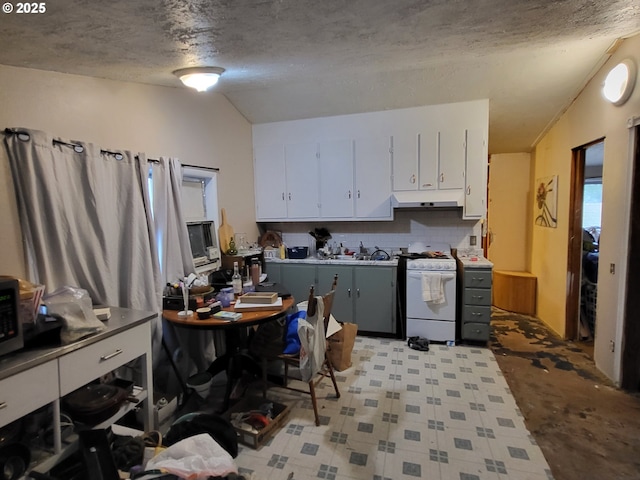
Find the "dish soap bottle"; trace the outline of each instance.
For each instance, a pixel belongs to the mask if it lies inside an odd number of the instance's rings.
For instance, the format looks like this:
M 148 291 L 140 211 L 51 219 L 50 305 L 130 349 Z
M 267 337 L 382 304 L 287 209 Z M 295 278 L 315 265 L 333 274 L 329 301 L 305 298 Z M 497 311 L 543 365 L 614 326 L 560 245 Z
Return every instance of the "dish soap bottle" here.
M 235 241 L 232 237 L 229 241 L 229 247 L 227 253 L 229 255 L 236 255 L 238 252 L 236 246 Z
M 232 278 L 232 282 L 233 292 L 236 297 L 241 295 L 243 286 L 242 278 L 239 273 L 238 266 L 238 262 L 234 262 L 234 272 Z

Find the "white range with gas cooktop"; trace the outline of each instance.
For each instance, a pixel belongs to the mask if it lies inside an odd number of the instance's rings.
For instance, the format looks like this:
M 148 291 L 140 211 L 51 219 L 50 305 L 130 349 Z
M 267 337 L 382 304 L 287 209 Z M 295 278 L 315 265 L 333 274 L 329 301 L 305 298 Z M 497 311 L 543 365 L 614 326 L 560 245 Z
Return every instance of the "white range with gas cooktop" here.
M 456 260 L 452 257 L 449 245 L 426 245 L 423 251 L 410 253 L 410 257 L 406 261 L 406 337 L 418 336 L 426 338 L 430 341 L 446 342 L 450 341 L 455 342 L 456 336 Z

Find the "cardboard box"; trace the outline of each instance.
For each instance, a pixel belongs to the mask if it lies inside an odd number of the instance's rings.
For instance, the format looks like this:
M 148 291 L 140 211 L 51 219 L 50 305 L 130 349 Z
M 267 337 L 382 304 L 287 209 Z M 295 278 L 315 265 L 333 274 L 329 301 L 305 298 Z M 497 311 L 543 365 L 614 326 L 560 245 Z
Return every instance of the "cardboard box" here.
M 273 403 L 273 419 L 267 426 L 256 432 L 240 428 L 233 426 L 238 434 L 238 441 L 252 448 L 257 449 L 263 445 L 284 423 L 291 407 L 290 406 L 265 399 L 261 397 L 245 397 L 228 410 L 226 413 L 227 418 L 231 420 L 232 414 L 235 413 L 248 412 L 252 410 L 257 410 L 262 405 L 266 403 Z

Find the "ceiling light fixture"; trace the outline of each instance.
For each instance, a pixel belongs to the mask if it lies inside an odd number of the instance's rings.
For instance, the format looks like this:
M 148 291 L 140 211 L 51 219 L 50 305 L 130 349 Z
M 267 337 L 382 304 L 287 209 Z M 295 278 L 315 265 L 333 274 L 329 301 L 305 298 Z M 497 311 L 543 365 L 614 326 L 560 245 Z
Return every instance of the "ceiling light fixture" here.
M 184 85 L 195 89 L 199 92 L 203 92 L 214 86 L 225 69 L 220 67 L 192 67 L 177 70 L 173 72 L 182 82 Z
M 636 80 L 636 70 L 635 62 L 631 59 L 626 59 L 619 63 L 610 71 L 605 80 L 602 91 L 605 98 L 610 102 L 618 106 L 624 104 L 630 96 L 634 88 Z

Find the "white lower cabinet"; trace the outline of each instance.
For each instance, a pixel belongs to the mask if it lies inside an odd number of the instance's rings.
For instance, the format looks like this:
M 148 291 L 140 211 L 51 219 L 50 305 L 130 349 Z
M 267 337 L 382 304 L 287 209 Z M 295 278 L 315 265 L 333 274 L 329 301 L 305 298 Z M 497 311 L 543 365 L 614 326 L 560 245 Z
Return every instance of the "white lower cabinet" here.
M 0 428 L 50 404 L 52 405 L 52 416 L 54 453 L 32 450 L 32 462 L 27 471 L 47 472 L 63 459 L 67 457 L 77 449 L 77 436 L 73 435 L 63 442 L 61 436 L 60 407 L 62 397 L 135 359 L 141 359 L 141 384 L 134 392 L 136 403 L 124 402 L 119 411 L 109 419 L 93 428 L 105 428 L 119 420 L 123 415 L 139 404 L 143 410 L 144 428 L 148 431 L 154 429 L 153 414 L 151 339 L 150 321 L 156 314 L 112 307 L 107 331 L 65 346 L 21 351 L 3 357 L 3 365 L 0 371 Z
M 0 381 L 0 426 L 6 425 L 41 407 L 46 405 L 59 398 L 58 373 L 58 363 L 55 359 L 43 364 L 11 376 Z

